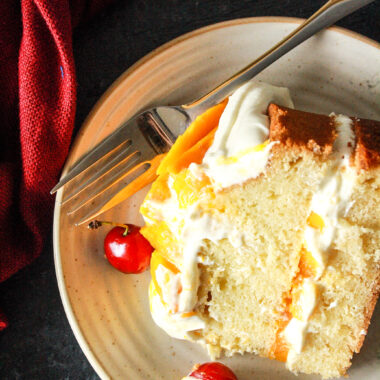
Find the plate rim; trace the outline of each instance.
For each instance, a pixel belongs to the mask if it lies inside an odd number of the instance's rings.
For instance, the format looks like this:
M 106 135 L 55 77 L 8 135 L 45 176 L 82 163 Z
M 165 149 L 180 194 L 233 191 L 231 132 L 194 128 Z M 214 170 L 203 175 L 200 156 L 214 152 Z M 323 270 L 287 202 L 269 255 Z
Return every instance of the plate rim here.
M 130 76 L 148 61 L 181 42 L 205 33 L 230 26 L 257 23 L 283 23 L 300 24 L 306 19 L 293 17 L 271 16 L 264 16 L 262 17 L 255 17 L 239 18 L 220 22 L 208 25 L 183 34 L 161 45 L 141 58 L 128 68 L 111 84 L 94 105 L 79 129 L 68 153 L 64 167 L 61 173 L 61 178 L 68 170 L 68 159 L 79 143 L 79 140 L 93 120 L 104 103 L 118 87 L 120 83 Z M 85 339 L 76 317 L 67 292 L 62 265 L 60 247 L 60 226 L 61 204 L 63 192 L 61 188 L 56 195 L 54 206 L 53 225 L 53 249 L 54 263 L 58 287 L 63 307 L 71 329 L 82 351 L 94 370 L 101 379 L 110 379 L 109 375 L 103 367 L 100 361 L 92 350 L 90 342 Z M 374 47 L 380 49 L 380 43 L 361 34 L 339 26 L 331 26 L 327 30 L 334 31 Z

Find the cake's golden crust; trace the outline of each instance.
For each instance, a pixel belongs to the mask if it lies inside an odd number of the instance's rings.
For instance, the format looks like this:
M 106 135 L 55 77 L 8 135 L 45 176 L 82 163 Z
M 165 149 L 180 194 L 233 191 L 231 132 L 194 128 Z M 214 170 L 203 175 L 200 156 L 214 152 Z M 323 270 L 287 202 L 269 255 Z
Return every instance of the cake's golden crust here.
M 270 130 L 269 137 L 271 141 L 278 141 L 282 144 L 290 148 L 299 148 L 309 150 L 316 154 L 326 156 L 331 153 L 333 144 L 336 137 L 334 122 L 331 118 L 327 116 L 291 109 L 274 104 L 270 104 L 268 108 L 268 114 L 270 118 Z
M 333 117 L 291 109 L 274 104 L 270 104 L 268 108 L 268 114 L 270 118 L 270 132 L 269 137 L 271 141 L 278 141 L 287 147 L 304 149 L 312 151 L 316 154 L 325 156 L 331 153 L 336 134 Z M 368 170 L 380 166 L 380 121 L 352 118 L 354 125 L 354 130 L 356 137 L 356 144 L 353 157 L 354 164 L 357 169 Z
M 368 170 L 378 166 L 380 166 L 380 122 L 378 121 L 363 119 L 354 119 L 354 127 L 357 141 L 356 145 L 355 154 L 355 164 L 359 169 Z

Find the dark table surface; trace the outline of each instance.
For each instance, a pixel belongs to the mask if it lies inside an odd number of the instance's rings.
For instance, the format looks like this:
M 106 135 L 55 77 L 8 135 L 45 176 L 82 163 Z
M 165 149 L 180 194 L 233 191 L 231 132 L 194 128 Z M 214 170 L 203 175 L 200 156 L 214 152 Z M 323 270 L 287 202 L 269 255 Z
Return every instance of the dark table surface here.
M 230 19 L 257 16 L 277 16 L 308 17 L 325 2 L 318 0 L 238 0 L 130 0 L 117 2 L 86 24 L 79 27 L 74 33 L 74 54 L 76 61 L 78 85 L 78 101 L 76 123 L 77 129 L 103 92 L 130 66 L 142 57 L 160 45 L 182 34 L 206 25 Z M 0 305 L 9 318 L 10 326 L 0 334 L 0 379 L 98 379 L 76 341 L 66 318 L 59 295 L 54 269 L 52 239 L 48 237 L 42 256 L 31 265 L 0 285 Z M 338 25 L 362 34 L 375 40 L 380 41 L 380 0 L 373 3 L 342 20 Z

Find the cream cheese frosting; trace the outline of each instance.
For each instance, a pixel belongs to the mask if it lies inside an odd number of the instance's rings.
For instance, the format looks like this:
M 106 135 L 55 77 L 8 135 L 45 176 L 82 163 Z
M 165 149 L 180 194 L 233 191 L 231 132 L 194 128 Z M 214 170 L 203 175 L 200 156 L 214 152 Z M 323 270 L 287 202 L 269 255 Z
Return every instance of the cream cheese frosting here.
M 268 106 L 272 102 L 285 107 L 293 108 L 294 106 L 287 88 L 273 86 L 265 83 L 250 81 L 242 86 L 233 94 L 229 98 L 228 103 L 220 119 L 219 124 L 213 143 L 205 155 L 202 163 L 202 167 L 208 177 L 212 179 L 216 188 L 224 188 L 241 183 L 250 178 L 255 178 L 264 171 L 274 142 L 262 147 L 263 149 L 254 149 L 267 141 L 269 134 L 269 119 L 266 113 Z
M 302 284 L 302 299 L 300 303 L 303 313 L 302 319 L 292 317 L 284 332 L 285 337 L 290 345 L 290 349 L 288 354 L 287 363 L 290 368 L 296 357 L 302 350 L 309 325 L 308 321 L 315 307 L 317 300 L 316 294 L 318 280 L 325 270 L 329 253 L 333 247 L 333 243 L 337 236 L 339 230 L 343 228 L 341 218 L 345 216 L 352 205 L 350 199 L 356 176 L 354 169 L 350 167 L 349 162 L 355 143 L 355 138 L 352 121 L 348 116 L 331 114 L 336 128 L 337 137 L 333 145 L 332 164 L 323 178 L 312 198 L 310 211 L 318 215 L 324 226 L 320 229 L 307 225 L 304 234 L 304 247 L 318 263 L 316 276 L 312 279 L 305 280 Z
M 309 279 L 305 279 L 301 286 L 301 295 L 299 301 L 301 308 L 302 312 L 299 318 L 292 318 L 287 326 L 284 331 L 284 335 L 287 340 L 291 345 L 291 350 L 295 351 L 298 355 L 301 351 L 304 343 L 308 321 L 315 307 L 316 303 L 317 295 L 315 282 Z M 292 357 L 292 352 L 288 352 L 288 360 Z
M 332 243 L 340 226 L 340 218 L 345 215 L 351 206 L 350 197 L 355 181 L 355 171 L 349 166 L 349 159 L 355 144 L 355 138 L 352 127 L 352 121 L 348 116 L 331 114 L 335 121 L 336 130 L 338 135 L 333 146 L 333 165 L 325 175 L 312 199 L 311 206 L 311 210 L 320 216 L 323 220 L 324 226 L 322 232 L 309 226 L 306 227 L 305 236 L 306 248 L 319 263 L 319 276 L 325 267 L 328 254 Z
M 197 292 L 199 285 L 199 274 L 198 263 L 207 264 L 199 253 L 204 240 L 207 239 L 216 242 L 227 237 L 236 248 L 242 240 L 238 233 L 231 225 L 226 215 L 215 212 L 210 213 L 203 211 L 198 202 L 184 209 L 180 207 L 177 195 L 170 180 L 168 184 L 172 196 L 163 203 L 151 202 L 150 207 L 159 209 L 162 218 L 181 243 L 182 247 L 182 262 L 176 263 L 180 272 L 175 274 L 160 264 L 155 273 L 157 283 L 162 291 L 162 300 L 154 289 L 150 292 L 151 302 L 151 311 L 155 322 L 172 336 L 186 339 L 190 338 L 188 332 L 204 328 L 204 323 L 198 316 L 184 317 L 188 313 L 192 312 L 197 303 Z
M 191 332 L 202 329 L 206 326 L 203 320 L 195 315 L 184 316 L 183 313 L 171 313 L 163 303 L 152 281 L 149 290 L 150 306 L 152 316 L 155 323 L 168 333 L 171 337 L 179 339 L 195 340 L 191 333 Z

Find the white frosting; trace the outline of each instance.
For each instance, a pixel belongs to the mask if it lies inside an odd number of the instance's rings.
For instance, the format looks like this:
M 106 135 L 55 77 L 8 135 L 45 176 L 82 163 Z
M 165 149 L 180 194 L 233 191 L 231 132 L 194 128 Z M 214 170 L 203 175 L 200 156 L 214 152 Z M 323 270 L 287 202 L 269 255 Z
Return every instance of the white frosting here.
M 336 307 L 337 305 L 337 301 L 332 301 L 334 302 L 331 302 L 327 308 L 327 310 L 329 310 Z
M 352 121 L 349 117 L 342 115 L 335 116 L 334 114 L 330 115 L 335 118 L 336 128 L 338 135 L 333 145 L 334 157 L 334 162 L 319 185 L 319 188 L 313 196 L 310 209 L 323 219 L 324 225 L 323 231 L 307 226 L 305 233 L 305 247 L 319 263 L 319 276 L 323 272 L 330 249 L 338 230 L 340 223 L 339 218 L 345 215 L 351 206 L 350 197 L 355 181 L 355 172 L 349 165 L 349 158 L 355 143 L 355 137 L 352 128 Z
M 218 128 L 213 143 L 205 156 L 206 163 L 214 155 L 226 157 L 231 157 L 264 142 L 268 138 L 269 130 L 269 119 L 267 115 L 267 110 L 268 106 L 271 102 L 288 107 L 293 107 L 293 103 L 291 100 L 289 90 L 286 88 L 277 87 L 267 84 L 250 81 L 239 88 L 234 94 L 229 97 L 228 103 L 220 119 Z
M 292 364 L 302 349 L 309 324 L 308 321 L 316 302 L 315 281 L 319 279 L 325 269 L 327 260 L 338 230 L 341 226 L 341 217 L 345 216 L 352 204 L 350 199 L 355 180 L 355 171 L 349 165 L 349 161 L 355 142 L 355 136 L 352 127 L 352 121 L 348 116 L 330 114 L 334 117 L 337 137 L 333 145 L 333 163 L 319 185 L 311 201 L 311 211 L 317 214 L 322 218 L 324 225 L 322 230 L 307 226 L 304 234 L 305 244 L 305 249 L 309 251 L 318 264 L 316 277 L 312 280 L 304 281 L 302 290 L 304 297 L 300 302 L 304 316 L 301 321 L 293 317 L 283 332 L 290 346 L 287 361 L 287 365 L 291 368 Z M 334 300 L 327 309 L 337 306 Z
M 163 301 L 166 304 L 170 307 L 170 311 L 173 312 L 177 311 L 179 308 L 179 296 L 178 291 L 181 285 L 181 281 L 180 274 L 175 274 L 170 270 L 164 266 L 160 264 L 157 268 L 155 274 L 156 280 L 160 287 L 162 295 Z
M 204 322 L 197 316 L 183 318 L 182 314 L 192 312 L 197 303 L 197 292 L 199 285 L 199 274 L 198 263 L 208 264 L 199 254 L 203 241 L 207 239 L 215 242 L 225 238 L 230 238 L 231 244 L 237 245 L 242 238 L 237 237 L 238 232 L 233 229 L 225 214 L 215 214 L 211 215 L 202 211 L 198 202 L 184 209 L 179 206 L 179 202 L 171 180 L 168 184 L 172 196 L 164 202 L 160 203 L 150 201 L 149 207 L 157 210 L 156 214 L 163 219 L 182 246 L 182 262 L 175 263 L 181 273 L 175 274 L 162 265 L 158 265 L 155 274 L 157 283 L 161 290 L 163 301 L 155 291 L 151 298 L 151 310 L 154 321 L 172 337 L 184 339 L 192 339 L 188 333 L 204 327 Z
M 267 84 L 250 81 L 241 87 L 229 98 L 228 103 L 220 119 L 213 143 L 205 155 L 202 164 L 202 168 L 213 181 L 216 187 L 223 188 L 244 182 L 248 179 L 256 177 L 264 171 L 270 155 L 270 151 L 274 143 L 269 144 L 263 149 L 258 151 L 253 149 L 268 139 L 269 133 L 269 119 L 266 114 L 268 106 L 271 102 L 287 107 L 294 108 L 288 89 L 274 86 Z
M 181 270 L 182 289 L 179 311 L 188 311 L 193 309 L 197 300 L 197 292 L 199 284 L 198 256 L 203 240 L 207 239 L 216 242 L 224 238 L 228 238 L 228 232 L 234 230 L 225 215 L 215 214 L 213 216 L 207 213 L 203 213 L 200 209 L 196 209 L 186 219 L 182 237 L 184 242 L 183 257 L 183 264 Z
M 160 296 L 154 288 L 154 284 L 151 280 L 149 293 L 151 312 L 154 322 L 167 332 L 171 336 L 178 339 L 194 340 L 194 337 L 188 334 L 193 331 L 203 329 L 205 326 L 205 322 L 196 315 L 184 317 L 181 313 L 171 313 L 162 302 Z
M 177 284 L 177 289 L 171 290 L 172 294 L 176 292 L 181 287 L 181 291 L 177 297 L 171 297 L 168 303 L 170 310 L 176 310 L 180 313 L 183 313 L 192 311 L 197 301 L 197 290 L 199 286 L 199 277 L 198 262 L 206 264 L 198 254 L 205 238 L 206 239 L 216 242 L 224 238 L 229 238 L 232 245 L 237 246 L 237 242 L 242 241 L 242 239 L 237 231 L 232 227 L 226 215 L 215 212 L 211 213 L 204 212 L 199 205 L 199 201 L 185 208 L 181 208 L 176 193 L 173 188 L 173 182 L 169 177 L 168 186 L 172 196 L 162 203 L 150 202 L 149 207 L 157 210 L 156 214 L 165 222 L 182 246 L 182 262 L 176 264 L 180 272 L 180 281 L 176 282 L 172 281 L 172 284 Z M 168 284 L 163 282 L 164 289 L 168 288 Z M 159 283 L 159 278 L 156 278 Z
M 299 300 L 299 305 L 301 305 L 302 315 L 298 316 L 300 318 L 293 317 L 289 323 L 286 327 L 284 331 L 284 335 L 287 340 L 291 345 L 291 350 L 293 350 L 297 353 L 300 353 L 302 349 L 304 343 L 308 321 L 315 307 L 317 298 L 316 287 L 315 282 L 309 279 L 305 279 L 301 286 L 301 294 Z
M 210 214 L 202 212 L 198 204 L 193 205 L 186 209 L 180 209 L 175 193 L 172 189 L 172 197 L 160 205 L 163 218 L 170 229 L 183 244 L 182 253 L 183 263 L 176 263 L 181 273 L 175 274 L 160 264 L 155 273 L 157 282 L 162 291 L 162 296 L 166 305 L 163 305 L 159 296 L 155 297 L 151 310 L 156 323 L 174 337 L 188 338 L 188 332 L 199 328 L 205 324 L 200 318 L 195 316 L 184 319 L 181 314 L 193 311 L 197 301 L 197 292 L 199 285 L 199 274 L 198 263 L 205 261 L 198 254 L 204 240 L 218 241 L 222 239 L 231 237 L 230 242 L 236 246 L 237 242 L 242 239 L 237 238 L 238 232 L 233 228 L 225 215 L 221 214 Z M 159 204 L 151 205 L 157 207 Z
M 333 146 L 334 156 L 334 161 L 332 166 L 325 175 L 311 201 L 311 210 L 317 214 L 323 219 L 324 227 L 322 231 L 308 226 L 306 227 L 305 236 L 305 247 L 319 263 L 319 276 L 321 275 L 325 267 L 330 248 L 336 236 L 340 223 L 340 218 L 345 215 L 352 205 L 350 198 L 355 181 L 355 172 L 349 165 L 349 159 L 355 144 L 355 138 L 352 128 L 352 120 L 348 117 L 343 115 L 335 116 L 333 113 L 331 116 L 335 118 L 336 129 L 338 134 Z

